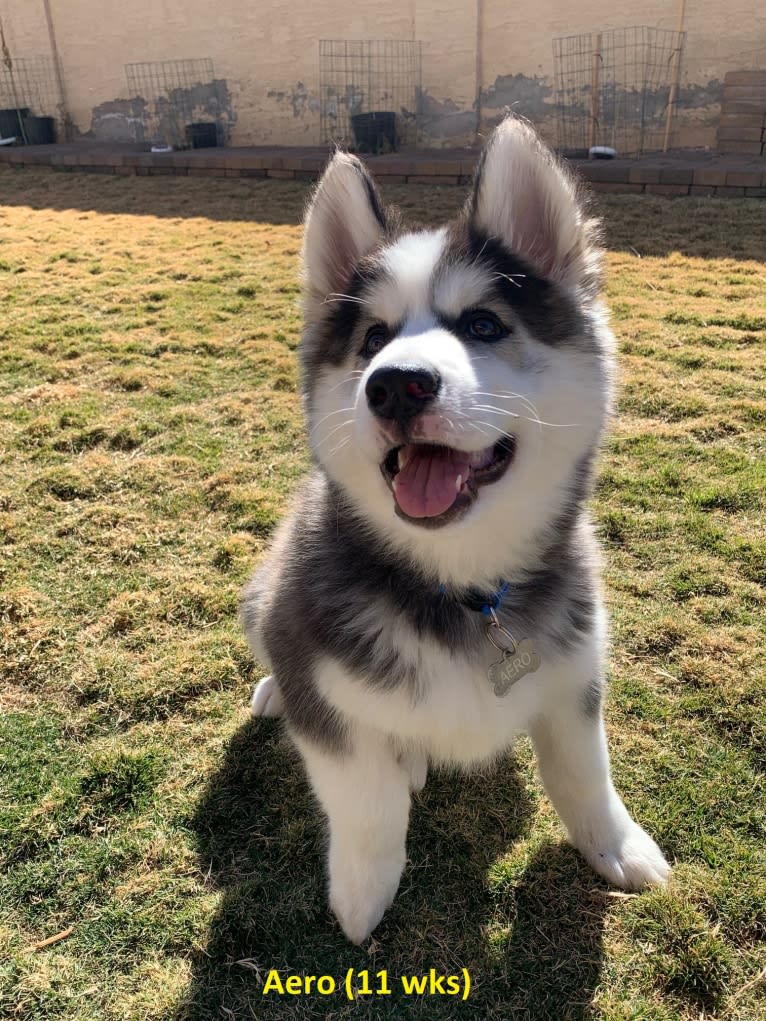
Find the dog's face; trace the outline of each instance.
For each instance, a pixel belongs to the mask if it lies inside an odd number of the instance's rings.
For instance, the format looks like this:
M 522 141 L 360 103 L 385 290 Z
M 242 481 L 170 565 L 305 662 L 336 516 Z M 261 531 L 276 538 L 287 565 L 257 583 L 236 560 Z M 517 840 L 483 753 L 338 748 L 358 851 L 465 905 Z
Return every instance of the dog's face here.
M 356 157 L 337 153 L 320 182 L 307 218 L 304 251 L 306 331 L 302 345 L 302 367 L 311 443 L 315 457 L 377 533 L 436 572 L 442 580 L 458 584 L 486 582 L 503 574 L 506 555 L 517 565 L 580 491 L 608 410 L 611 338 L 596 298 L 597 254 L 571 182 L 525 122 L 509 118 L 497 129 L 484 152 L 472 194 L 460 219 L 437 230 L 403 231 L 386 216 L 371 180 Z

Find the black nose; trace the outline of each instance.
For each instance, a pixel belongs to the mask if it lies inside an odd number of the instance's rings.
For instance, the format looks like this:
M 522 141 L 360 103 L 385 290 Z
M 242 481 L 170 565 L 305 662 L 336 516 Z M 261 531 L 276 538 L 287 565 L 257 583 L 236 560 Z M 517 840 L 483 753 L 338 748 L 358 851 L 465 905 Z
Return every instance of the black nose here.
M 383 419 L 395 420 L 401 424 L 423 411 L 439 391 L 440 377 L 435 371 L 416 366 L 384 366 L 377 369 L 369 378 L 366 385 L 366 393 L 368 404 L 373 413 Z

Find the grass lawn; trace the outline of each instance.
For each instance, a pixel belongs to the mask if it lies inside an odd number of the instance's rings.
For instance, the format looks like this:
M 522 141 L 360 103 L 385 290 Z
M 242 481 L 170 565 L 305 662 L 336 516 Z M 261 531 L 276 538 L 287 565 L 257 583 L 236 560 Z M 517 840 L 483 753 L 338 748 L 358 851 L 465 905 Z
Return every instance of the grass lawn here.
M 296 389 L 298 223 L 308 188 L 292 182 L 101 177 L 3 169 L 0 173 L 0 1014 L 15 1019 L 441 1018 L 662 1021 L 766 1019 L 766 868 L 765 731 L 766 202 L 614 196 L 599 203 L 606 221 L 608 293 L 622 354 L 621 400 L 593 506 L 603 537 L 614 644 L 608 712 L 616 782 L 631 811 L 677 865 L 671 888 L 631 897 L 609 890 L 570 848 L 538 782 L 527 743 L 483 776 L 434 775 L 413 808 L 407 869 L 396 902 L 366 948 L 348 946 L 324 904 L 323 827 L 295 758 L 274 722 L 248 723 L 247 700 L 259 670 L 250 660 L 237 623 L 238 593 L 308 462 Z M 343 979 L 349 968 L 388 972 L 389 996 L 262 993 L 269 970 Z M 453 188 L 389 187 L 386 196 L 429 223 L 454 211 L 463 195 Z M 471 997 L 404 996 L 399 979 L 430 970 L 471 974 Z

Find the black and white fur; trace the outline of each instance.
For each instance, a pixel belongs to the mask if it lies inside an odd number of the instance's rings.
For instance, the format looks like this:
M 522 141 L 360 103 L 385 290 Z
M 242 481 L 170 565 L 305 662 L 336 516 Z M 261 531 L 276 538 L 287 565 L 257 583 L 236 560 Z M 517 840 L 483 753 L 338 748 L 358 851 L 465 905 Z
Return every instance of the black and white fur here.
M 654 841 L 631 819 L 611 781 L 601 707 L 607 627 L 599 585 L 597 548 L 585 505 L 598 446 L 610 410 L 614 344 L 598 294 L 598 250 L 574 184 L 526 122 L 510 117 L 497 128 L 486 147 L 464 213 L 438 230 L 405 230 L 383 207 L 372 181 L 357 158 L 340 152 L 331 159 L 307 214 L 303 254 L 305 329 L 301 350 L 304 396 L 315 469 L 305 482 L 264 563 L 244 593 L 243 620 L 254 655 L 272 671 L 254 690 L 254 716 L 283 715 L 329 823 L 329 902 L 348 938 L 358 944 L 372 932 L 394 897 L 403 871 L 411 792 L 423 788 L 429 762 L 471 767 L 503 752 L 522 731 L 533 738 L 543 783 L 573 841 L 597 873 L 628 890 L 666 881 L 670 869 Z M 440 444 L 480 463 L 491 458 L 500 477 L 464 485 L 456 507 L 437 517 L 412 518 L 397 508 L 390 468 L 406 444 Z M 531 638 L 543 662 L 502 697 L 495 696 L 486 671 L 500 657 L 485 637 L 486 618 L 476 609 L 505 581 L 512 583 L 499 611 L 500 622 L 517 638 Z M 439 382 L 408 387 L 422 411 L 382 416 L 370 377 L 388 379 L 392 369 Z M 493 321 L 501 323 L 501 335 L 483 339 Z

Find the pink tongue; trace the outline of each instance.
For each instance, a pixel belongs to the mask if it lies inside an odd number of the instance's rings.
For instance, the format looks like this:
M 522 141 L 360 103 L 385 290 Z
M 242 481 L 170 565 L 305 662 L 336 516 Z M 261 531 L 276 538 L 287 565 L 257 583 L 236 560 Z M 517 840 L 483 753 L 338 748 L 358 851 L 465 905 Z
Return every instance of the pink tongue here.
M 470 470 L 470 454 L 446 448 L 425 446 L 406 446 L 402 453 L 410 458 L 395 478 L 395 498 L 398 505 L 407 515 L 416 518 L 437 516 L 445 512 L 454 504 L 460 487 L 457 483 L 458 476 L 462 477 L 461 485 L 468 477 Z

